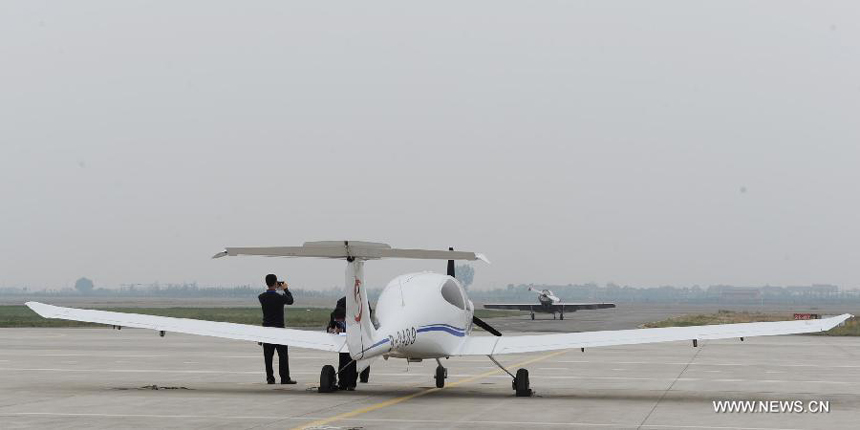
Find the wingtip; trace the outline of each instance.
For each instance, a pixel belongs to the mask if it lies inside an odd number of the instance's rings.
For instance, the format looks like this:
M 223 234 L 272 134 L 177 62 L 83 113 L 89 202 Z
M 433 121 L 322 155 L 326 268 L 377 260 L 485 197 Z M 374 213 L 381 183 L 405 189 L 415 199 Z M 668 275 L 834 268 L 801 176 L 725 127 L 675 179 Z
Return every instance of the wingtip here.
M 491 264 L 490 260 L 483 254 L 479 253 L 475 253 L 475 255 L 476 259 L 477 259 L 484 262 L 488 264 Z
M 224 250 L 213 255 L 211 258 L 214 259 L 220 258 L 228 255 L 228 251 Z
M 822 332 L 830 330 L 838 326 L 845 324 L 847 320 L 854 317 L 854 315 L 849 313 L 842 314 L 825 319 L 828 321 L 824 327 L 822 327 Z
M 44 318 L 49 318 L 46 314 L 46 309 L 50 309 L 50 305 L 48 305 L 38 302 L 33 301 L 25 302 L 25 305 L 40 316 Z

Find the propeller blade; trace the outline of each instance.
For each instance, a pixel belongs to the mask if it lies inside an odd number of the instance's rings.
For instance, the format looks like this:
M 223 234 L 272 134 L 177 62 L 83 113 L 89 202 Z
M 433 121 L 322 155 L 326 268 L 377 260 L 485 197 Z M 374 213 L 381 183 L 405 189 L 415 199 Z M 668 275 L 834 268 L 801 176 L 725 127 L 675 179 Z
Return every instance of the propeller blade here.
M 492 334 L 496 336 L 502 336 L 501 332 L 500 332 L 479 318 L 475 316 L 473 316 L 473 323 L 479 327 Z

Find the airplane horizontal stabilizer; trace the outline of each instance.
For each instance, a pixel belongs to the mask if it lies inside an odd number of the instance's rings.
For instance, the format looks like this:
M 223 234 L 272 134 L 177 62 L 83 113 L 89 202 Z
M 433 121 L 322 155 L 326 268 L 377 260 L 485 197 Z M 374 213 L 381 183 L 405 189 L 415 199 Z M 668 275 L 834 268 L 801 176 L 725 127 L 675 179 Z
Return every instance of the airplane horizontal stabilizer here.
M 479 253 L 461 251 L 393 248 L 383 243 L 352 241 L 324 241 L 322 242 L 306 242 L 301 246 L 253 247 L 229 247 L 219 253 L 215 254 L 212 258 L 243 255 L 254 256 L 285 257 L 308 257 L 342 259 L 351 258 L 366 259 L 400 258 L 413 259 L 463 260 L 479 260 L 489 263 L 488 259 L 483 255 Z

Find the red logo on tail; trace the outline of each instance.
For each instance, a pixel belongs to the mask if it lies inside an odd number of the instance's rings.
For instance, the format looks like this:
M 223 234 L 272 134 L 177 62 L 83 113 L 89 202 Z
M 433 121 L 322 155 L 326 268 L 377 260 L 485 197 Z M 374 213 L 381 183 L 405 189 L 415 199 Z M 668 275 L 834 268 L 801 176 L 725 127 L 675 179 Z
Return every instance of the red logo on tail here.
M 363 310 L 363 301 L 361 300 L 360 289 L 361 281 L 357 278 L 355 278 L 354 289 L 354 299 L 359 307 L 358 313 L 354 316 L 355 322 L 360 322 L 362 318 Z

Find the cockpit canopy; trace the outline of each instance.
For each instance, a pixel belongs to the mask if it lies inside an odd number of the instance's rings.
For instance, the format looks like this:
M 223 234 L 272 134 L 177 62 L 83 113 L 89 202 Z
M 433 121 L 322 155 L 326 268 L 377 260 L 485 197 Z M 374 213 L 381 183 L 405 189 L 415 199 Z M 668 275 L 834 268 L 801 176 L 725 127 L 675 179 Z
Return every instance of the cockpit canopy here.
M 462 310 L 466 310 L 466 301 L 463 295 L 462 288 L 452 279 L 448 279 L 441 288 L 442 297 L 449 303 Z

